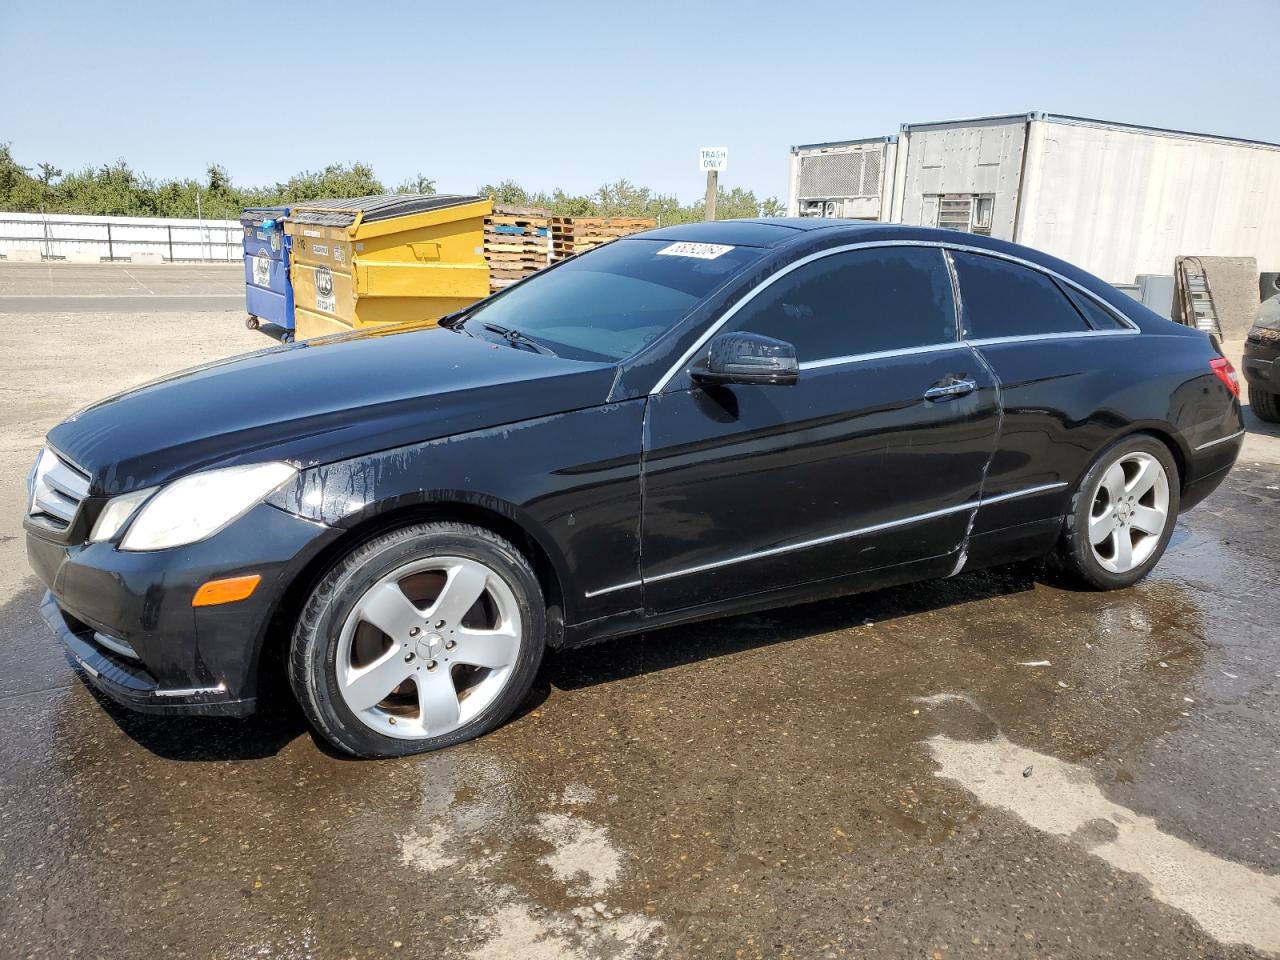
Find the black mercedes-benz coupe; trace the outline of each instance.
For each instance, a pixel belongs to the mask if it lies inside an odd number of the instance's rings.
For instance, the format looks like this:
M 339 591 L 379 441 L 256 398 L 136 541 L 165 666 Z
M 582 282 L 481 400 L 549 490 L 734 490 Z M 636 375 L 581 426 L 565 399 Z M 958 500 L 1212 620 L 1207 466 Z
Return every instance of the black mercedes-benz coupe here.
M 559 264 L 435 325 L 409 325 L 292 344 L 201 367 L 101 401 L 53 428 L 30 476 L 29 561 L 49 588 L 42 613 L 89 680 L 116 701 L 151 712 L 245 715 L 259 703 L 261 664 L 280 657 L 300 704 L 321 735 L 351 754 L 380 757 L 429 750 L 474 737 L 503 722 L 527 693 L 545 650 L 690 620 L 935 577 L 1045 555 L 1092 588 L 1124 588 L 1147 574 L 1167 547 L 1177 516 L 1216 489 L 1237 457 L 1244 433 L 1235 372 L 1205 334 L 1163 319 L 1083 271 L 1032 250 L 964 233 L 846 221 L 763 219 L 679 226 L 625 238 Z

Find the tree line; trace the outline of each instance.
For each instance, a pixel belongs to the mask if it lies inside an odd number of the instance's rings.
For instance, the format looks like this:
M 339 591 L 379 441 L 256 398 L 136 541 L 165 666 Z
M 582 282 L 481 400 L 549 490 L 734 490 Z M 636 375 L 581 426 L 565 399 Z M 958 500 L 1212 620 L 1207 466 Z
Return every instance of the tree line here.
M 0 211 L 98 215 L 236 219 L 243 207 L 301 203 L 309 200 L 389 193 L 436 193 L 436 181 L 421 175 L 389 188 L 367 163 L 331 164 L 318 171 L 305 171 L 271 186 L 245 187 L 234 185 L 223 166 L 210 164 L 203 179 L 156 180 L 134 169 L 123 159 L 66 173 L 49 163 L 22 166 L 13 155 L 10 144 L 0 143 Z M 584 195 L 560 191 L 529 191 L 513 180 L 478 186 L 476 194 L 493 196 L 499 205 L 545 208 L 560 216 L 650 216 L 665 224 L 703 220 L 704 200 L 682 205 L 674 195 L 661 194 L 622 179 Z M 720 187 L 716 213 L 719 219 L 754 216 L 781 216 L 785 209 L 775 197 L 758 198 L 750 189 Z

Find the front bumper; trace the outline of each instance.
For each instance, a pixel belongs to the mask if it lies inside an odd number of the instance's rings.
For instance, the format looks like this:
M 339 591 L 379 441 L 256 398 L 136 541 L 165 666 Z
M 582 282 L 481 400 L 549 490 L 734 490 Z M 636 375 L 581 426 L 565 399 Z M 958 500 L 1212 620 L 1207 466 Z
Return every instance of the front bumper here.
M 66 614 L 59 606 L 53 594 L 46 591 L 40 606 L 40 613 L 56 637 L 62 642 L 68 654 L 94 686 L 113 700 L 141 712 L 163 714 L 246 716 L 256 711 L 256 696 L 232 698 L 223 685 L 204 688 L 162 688 L 142 663 L 108 650 L 98 640 L 96 631 Z
M 271 621 L 288 587 L 312 558 L 338 535 L 337 531 L 262 503 L 209 539 L 186 547 L 143 553 L 120 552 L 111 544 L 62 543 L 27 525 L 27 546 L 30 565 L 49 589 L 40 610 L 53 632 L 96 688 L 121 704 L 144 712 L 210 715 L 245 715 L 256 709 L 259 659 Z M 214 606 L 192 607 L 195 592 L 208 580 L 255 573 L 263 577 L 256 591 L 246 600 Z
M 1245 344 L 1242 360 L 1243 373 L 1247 382 L 1258 390 L 1270 393 L 1280 393 L 1280 365 L 1276 365 L 1280 357 L 1280 340 L 1269 340 L 1265 341 L 1250 339 Z

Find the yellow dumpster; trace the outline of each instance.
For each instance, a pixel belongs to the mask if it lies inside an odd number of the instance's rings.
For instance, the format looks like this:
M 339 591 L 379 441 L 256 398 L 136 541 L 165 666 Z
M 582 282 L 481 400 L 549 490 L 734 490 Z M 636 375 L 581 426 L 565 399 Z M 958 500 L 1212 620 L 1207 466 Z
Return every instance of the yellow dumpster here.
M 489 295 L 489 272 L 483 249 L 483 223 L 492 210 L 492 200 L 473 196 L 433 195 L 383 195 L 355 198 L 315 201 L 294 205 L 284 230 L 292 239 L 291 281 L 294 288 L 297 338 L 301 339 L 373 325 L 411 320 L 435 320 Z

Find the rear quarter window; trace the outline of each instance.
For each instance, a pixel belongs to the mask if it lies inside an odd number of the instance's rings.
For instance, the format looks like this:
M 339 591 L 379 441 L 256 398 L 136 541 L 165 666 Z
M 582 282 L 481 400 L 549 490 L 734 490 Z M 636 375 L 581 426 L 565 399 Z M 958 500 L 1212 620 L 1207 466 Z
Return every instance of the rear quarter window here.
M 964 334 L 969 340 L 1086 332 L 1091 329 L 1081 313 L 1051 277 L 1029 268 L 992 257 L 956 251 L 953 256 L 961 294 Z
M 1092 298 L 1076 290 L 1063 286 L 1063 290 L 1085 317 L 1092 327 L 1099 330 L 1120 329 L 1129 329 L 1129 325 L 1109 309 L 1104 307 Z

